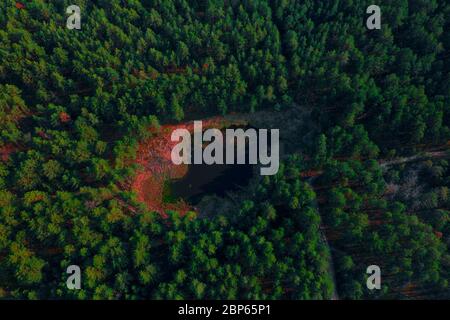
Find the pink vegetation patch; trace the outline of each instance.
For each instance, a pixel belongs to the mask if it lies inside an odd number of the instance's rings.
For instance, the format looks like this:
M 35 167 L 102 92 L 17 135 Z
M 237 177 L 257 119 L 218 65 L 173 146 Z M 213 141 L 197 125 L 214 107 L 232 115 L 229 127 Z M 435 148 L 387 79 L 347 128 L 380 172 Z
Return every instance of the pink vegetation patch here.
M 166 210 L 175 210 L 183 214 L 193 209 L 190 205 L 181 200 L 174 203 L 170 203 L 164 202 L 163 196 L 164 185 L 167 180 L 182 178 L 188 171 L 187 165 L 174 165 L 171 159 L 171 152 L 173 148 L 178 142 L 171 142 L 171 135 L 174 130 L 183 128 L 192 133 L 194 129 L 193 121 L 175 125 L 164 125 L 156 132 L 152 130 L 154 134 L 151 138 L 140 142 L 135 162 L 141 165 L 142 169 L 137 172 L 131 184 L 131 189 L 137 193 L 138 200 L 146 204 L 149 210 L 158 212 L 165 217 Z M 214 128 L 221 129 L 231 124 L 219 116 L 202 121 L 203 129 Z
M 13 146 L 15 145 L 8 144 L 0 148 L 0 160 L 4 162 L 8 161 L 10 155 L 16 151 L 17 151 L 17 147 Z

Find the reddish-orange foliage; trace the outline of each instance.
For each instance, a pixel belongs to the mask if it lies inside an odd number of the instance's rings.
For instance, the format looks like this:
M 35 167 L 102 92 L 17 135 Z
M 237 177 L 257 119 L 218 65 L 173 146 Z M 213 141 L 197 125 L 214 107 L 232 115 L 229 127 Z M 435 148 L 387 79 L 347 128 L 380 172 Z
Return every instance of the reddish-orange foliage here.
M 70 121 L 71 119 L 70 115 L 65 112 L 60 112 L 59 114 L 59 118 L 61 123 L 66 123 Z
M 24 9 L 25 7 L 25 5 L 19 2 L 15 2 L 17 3 L 15 5 L 17 9 Z
M 17 150 L 17 148 L 13 145 L 9 144 L 2 147 L 0 147 L 0 160 L 5 162 L 8 161 L 10 154 L 11 154 Z
M 303 178 L 309 178 L 318 176 L 322 174 L 324 172 L 320 170 L 308 170 L 300 173 L 300 176 Z
M 183 214 L 192 209 L 188 204 L 183 201 L 179 201 L 175 203 L 165 203 L 163 200 L 163 190 L 165 181 L 169 179 L 178 179 L 183 177 L 187 172 L 187 165 L 174 165 L 171 159 L 171 153 L 172 149 L 178 142 L 171 142 L 171 135 L 174 130 L 184 128 L 191 132 L 194 130 L 193 122 L 174 125 L 164 125 L 157 131 L 151 128 L 153 135 L 150 139 L 140 142 L 135 162 L 141 165 L 143 169 L 138 171 L 131 183 L 131 189 L 137 193 L 138 200 L 146 204 L 149 209 L 158 212 L 165 217 L 166 210 L 176 210 Z M 226 125 L 226 121 L 218 117 L 204 120 L 202 124 L 204 129 L 213 127 L 218 128 L 222 128 Z
M 43 131 L 41 130 L 40 130 L 36 132 L 38 136 L 44 139 L 50 140 L 51 139 L 50 135 L 49 135 Z

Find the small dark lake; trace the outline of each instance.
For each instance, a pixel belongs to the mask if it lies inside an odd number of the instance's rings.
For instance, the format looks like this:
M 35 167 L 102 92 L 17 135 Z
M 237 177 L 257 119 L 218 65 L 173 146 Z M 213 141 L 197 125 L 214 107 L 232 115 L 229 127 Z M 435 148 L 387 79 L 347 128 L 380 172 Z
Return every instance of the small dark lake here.
M 245 186 L 249 181 L 252 176 L 253 165 L 245 164 L 224 165 L 212 164 L 214 165 L 198 164 L 189 165 L 189 171 L 183 178 L 172 182 L 170 188 L 171 196 L 175 198 L 182 198 L 195 205 L 199 202 L 204 195 L 211 194 L 215 194 L 219 196 L 224 196 L 226 192 L 235 190 L 240 186 Z
M 237 164 L 237 158 L 235 158 L 234 164 L 214 164 L 210 165 L 204 164 L 190 164 L 188 168 L 188 173 L 182 178 L 171 182 L 169 188 L 170 197 L 175 199 L 182 198 L 195 206 L 199 202 L 203 196 L 215 194 L 219 196 L 223 196 L 228 192 L 237 190 L 241 186 L 246 186 L 253 175 L 253 169 L 254 165 L 248 164 L 248 143 L 245 149 L 246 164 Z M 223 154 L 226 155 L 225 144 L 224 146 Z M 235 147 L 235 157 L 237 153 L 237 149 Z M 251 127 L 245 127 L 244 130 Z M 231 128 L 237 128 L 232 126 Z M 192 144 L 192 150 L 194 149 Z

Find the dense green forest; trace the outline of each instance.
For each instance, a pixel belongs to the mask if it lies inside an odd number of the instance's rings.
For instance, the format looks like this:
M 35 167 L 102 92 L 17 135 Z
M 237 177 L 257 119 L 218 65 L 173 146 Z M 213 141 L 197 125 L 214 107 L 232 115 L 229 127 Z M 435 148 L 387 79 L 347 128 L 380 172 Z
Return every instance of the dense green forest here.
M 0 298 L 50 299 L 330 299 L 336 292 L 341 299 L 382 298 L 450 298 L 450 163 L 450 3 L 445 0 L 379 0 L 383 24 L 380 30 L 366 29 L 366 9 L 372 1 L 348 0 L 229 0 L 132 0 L 22 1 L 4 0 L 0 6 Z M 285 115 L 295 107 L 309 112 L 309 126 L 300 127 L 288 118 L 282 128 L 302 143 L 289 145 L 278 174 L 268 177 L 254 176 L 245 191 L 232 199 L 217 199 L 217 212 L 204 217 L 193 211 L 183 216 L 171 210 L 166 218 L 148 210 L 126 186 L 138 166 L 133 164 L 139 141 L 149 135 L 149 126 L 211 116 L 268 111 Z M 366 266 L 375 264 L 382 268 L 382 291 L 366 289 Z M 73 3 L 81 7 L 82 30 L 66 29 L 66 8 Z M 73 264 L 81 266 L 83 283 L 82 290 L 68 290 L 66 268 Z

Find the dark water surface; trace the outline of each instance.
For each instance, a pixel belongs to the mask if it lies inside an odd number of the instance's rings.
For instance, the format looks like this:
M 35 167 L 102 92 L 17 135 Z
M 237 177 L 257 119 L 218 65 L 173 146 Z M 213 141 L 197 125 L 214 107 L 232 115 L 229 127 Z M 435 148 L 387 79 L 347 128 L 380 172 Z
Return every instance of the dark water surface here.
M 188 173 L 181 179 L 173 181 L 170 187 L 171 196 L 175 198 L 182 198 L 195 205 L 199 202 L 204 195 L 211 194 L 215 194 L 219 196 L 225 195 L 227 191 L 234 191 L 240 186 L 245 186 L 252 176 L 253 165 L 246 164 L 222 165 L 215 164 L 211 165 L 201 164 L 190 164 Z
M 237 164 L 237 148 L 235 145 L 234 153 L 235 157 L 234 164 L 215 164 L 211 165 L 203 164 L 190 164 L 188 172 L 183 178 L 171 182 L 169 187 L 170 197 L 175 199 L 182 198 L 195 206 L 200 201 L 203 196 L 214 194 L 220 196 L 224 196 L 227 192 L 239 190 L 247 185 L 252 177 L 255 165 L 248 164 L 249 160 L 249 144 L 246 140 L 245 153 L 245 160 L 246 164 Z M 231 126 L 226 129 L 236 129 L 240 128 L 244 130 L 251 129 L 259 130 L 250 126 L 239 127 L 235 126 Z M 226 147 L 224 142 L 223 156 L 225 161 L 226 153 Z M 194 145 L 192 144 L 192 149 L 191 159 L 194 159 Z M 270 131 L 267 139 L 270 144 Z M 225 140 L 225 131 L 221 130 L 223 135 Z
M 246 142 L 245 153 L 246 164 L 237 164 L 237 147 L 235 144 L 234 156 L 235 154 L 234 164 L 215 164 L 211 165 L 203 164 L 193 164 L 189 165 L 187 174 L 181 179 L 172 181 L 169 187 L 170 197 L 175 199 L 182 198 L 195 206 L 200 201 L 203 196 L 215 194 L 219 196 L 223 196 L 228 192 L 237 190 L 242 186 L 246 186 L 252 177 L 253 173 L 254 165 L 248 164 L 249 160 L 249 146 Z M 241 127 L 244 131 L 250 128 L 258 130 L 250 126 Z M 226 151 L 226 147 L 224 143 L 223 155 L 225 161 Z M 228 127 L 234 129 L 240 128 L 235 126 Z M 225 131 L 221 130 L 223 134 L 225 140 Z M 193 144 L 191 150 L 195 150 Z M 193 160 L 193 153 L 191 158 Z

